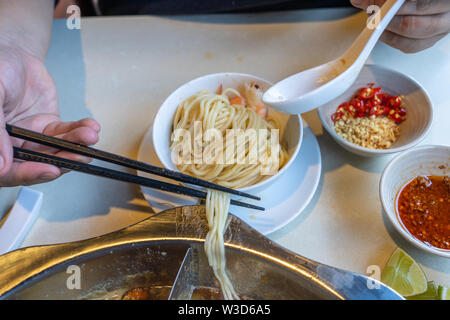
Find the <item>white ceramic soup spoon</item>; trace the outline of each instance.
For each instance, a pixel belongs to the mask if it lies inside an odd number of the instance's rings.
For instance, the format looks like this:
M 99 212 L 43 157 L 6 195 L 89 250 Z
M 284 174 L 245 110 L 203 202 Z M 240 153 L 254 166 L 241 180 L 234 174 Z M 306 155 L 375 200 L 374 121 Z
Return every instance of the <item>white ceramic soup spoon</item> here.
M 404 2 L 404 0 L 387 0 L 381 8 L 374 7 L 375 12 L 368 20 L 365 28 L 349 48 L 338 58 L 325 64 L 309 69 L 293 75 L 277 83 L 267 90 L 263 97 L 264 103 L 273 108 L 282 112 L 292 114 L 298 114 L 306 112 L 316 108 L 332 100 L 340 95 L 349 88 L 356 79 L 373 48 L 386 27 Z

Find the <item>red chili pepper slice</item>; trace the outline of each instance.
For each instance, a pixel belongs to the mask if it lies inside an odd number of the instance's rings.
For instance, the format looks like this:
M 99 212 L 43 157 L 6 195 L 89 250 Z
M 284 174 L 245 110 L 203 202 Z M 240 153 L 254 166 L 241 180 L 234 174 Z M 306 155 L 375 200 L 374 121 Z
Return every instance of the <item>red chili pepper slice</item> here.
M 374 92 L 373 88 L 369 87 L 365 88 L 361 88 L 359 93 L 359 97 L 363 99 L 371 99 L 374 95 L 375 92 Z
M 342 118 L 343 114 L 343 112 L 339 112 L 341 111 L 337 112 L 336 112 L 332 114 L 331 118 L 333 122 L 335 122 Z
M 392 96 L 383 92 L 381 87 L 374 87 L 375 83 L 369 83 L 366 87 L 360 88 L 355 96 L 350 100 L 339 105 L 336 111 L 332 116 L 332 120 L 336 121 L 345 116 L 348 117 L 355 117 L 384 116 L 388 116 L 398 123 L 403 122 L 406 118 L 406 111 L 403 105 L 402 96 Z

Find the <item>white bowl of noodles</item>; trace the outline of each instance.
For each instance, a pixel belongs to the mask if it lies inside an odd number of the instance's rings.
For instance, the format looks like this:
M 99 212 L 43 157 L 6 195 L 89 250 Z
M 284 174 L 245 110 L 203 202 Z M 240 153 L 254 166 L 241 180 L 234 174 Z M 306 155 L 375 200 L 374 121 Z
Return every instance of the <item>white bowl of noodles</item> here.
M 157 156 L 165 168 L 183 172 L 219 184 L 224 184 L 216 180 L 207 178 L 179 169 L 183 166 L 177 166 L 173 159 L 172 144 L 174 129 L 173 121 L 177 110 L 181 103 L 192 97 L 202 91 L 207 91 L 210 93 L 216 93 L 219 88 L 225 89 L 230 88 L 236 90 L 240 93 L 244 91 L 244 86 L 249 83 L 256 84 L 256 86 L 265 91 L 273 85 L 270 82 L 252 75 L 237 73 L 217 73 L 200 77 L 188 82 L 177 89 L 164 101 L 157 113 L 153 125 L 153 142 Z M 271 124 L 271 129 L 280 129 L 277 133 L 279 137 L 280 146 L 279 150 L 283 150 L 283 162 L 280 168 L 272 173 L 262 176 L 259 180 L 254 182 L 250 181 L 247 185 L 240 187 L 226 186 L 237 190 L 256 193 L 265 188 L 285 172 L 289 167 L 297 155 L 299 151 L 303 136 L 303 127 L 300 115 L 292 115 L 284 114 L 269 108 L 267 119 Z M 195 153 L 190 158 L 193 164 Z M 242 177 L 246 174 L 242 172 Z

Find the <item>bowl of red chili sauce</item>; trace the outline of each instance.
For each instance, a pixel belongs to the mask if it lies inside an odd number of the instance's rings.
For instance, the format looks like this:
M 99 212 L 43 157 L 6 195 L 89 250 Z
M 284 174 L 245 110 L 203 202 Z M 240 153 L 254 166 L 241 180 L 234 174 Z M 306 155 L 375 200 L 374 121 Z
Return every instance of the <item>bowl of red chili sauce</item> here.
M 423 140 L 430 130 L 433 116 L 432 103 L 425 89 L 414 79 L 397 71 L 376 65 L 365 65 L 352 86 L 340 96 L 319 108 L 318 113 L 323 126 L 339 145 L 349 151 L 358 155 L 371 157 L 380 156 L 401 152 L 413 147 Z
M 383 210 L 398 232 L 406 239 L 414 245 L 430 253 L 450 258 L 450 146 L 429 145 L 411 149 L 400 154 L 390 161 L 383 172 L 380 181 L 379 189 Z

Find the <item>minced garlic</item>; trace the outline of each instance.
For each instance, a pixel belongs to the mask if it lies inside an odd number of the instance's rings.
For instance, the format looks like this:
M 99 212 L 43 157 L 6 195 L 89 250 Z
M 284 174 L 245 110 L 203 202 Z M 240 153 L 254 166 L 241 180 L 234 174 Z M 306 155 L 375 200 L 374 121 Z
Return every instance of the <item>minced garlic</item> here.
M 334 129 L 339 136 L 350 142 L 366 148 L 377 149 L 387 149 L 391 147 L 394 142 L 398 139 L 400 133 L 400 129 L 393 119 L 386 116 L 377 117 L 373 116 L 368 117 L 355 118 L 351 117 L 349 118 L 345 117 L 335 122 Z

